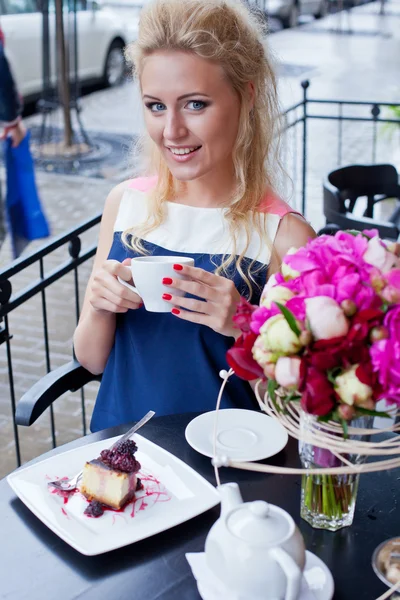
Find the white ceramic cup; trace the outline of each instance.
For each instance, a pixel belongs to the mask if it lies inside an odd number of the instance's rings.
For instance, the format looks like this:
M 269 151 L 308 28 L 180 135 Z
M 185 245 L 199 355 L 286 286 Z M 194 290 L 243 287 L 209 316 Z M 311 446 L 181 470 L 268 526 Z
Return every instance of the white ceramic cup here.
M 134 286 L 130 284 L 118 277 L 119 282 L 138 294 L 142 299 L 146 310 L 150 312 L 171 312 L 173 305 L 162 299 L 162 295 L 167 292 L 171 286 L 166 286 L 162 284 L 163 278 L 168 277 L 172 279 L 185 279 L 179 272 L 173 269 L 173 265 L 178 264 L 194 266 L 194 261 L 192 258 L 177 256 L 145 256 L 132 258 L 130 269 L 131 269 Z M 182 297 L 186 294 L 182 291 L 173 288 L 173 295 Z

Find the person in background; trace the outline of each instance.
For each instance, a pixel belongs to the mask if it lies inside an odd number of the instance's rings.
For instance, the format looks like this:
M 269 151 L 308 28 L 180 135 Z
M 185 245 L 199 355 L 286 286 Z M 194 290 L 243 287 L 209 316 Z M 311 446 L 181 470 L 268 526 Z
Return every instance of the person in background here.
M 4 49 L 4 36 L 0 28 L 0 124 L 2 131 L 0 129 L 0 139 L 4 139 L 9 136 L 12 138 L 13 147 L 17 147 L 26 134 L 26 130 L 22 122 L 21 116 L 23 107 L 21 98 L 18 93 L 17 89 Z
M 103 374 L 90 428 L 94 431 L 140 419 L 150 407 L 157 415 L 214 410 L 221 382 L 218 373 L 227 366 L 226 353 L 240 333 L 231 322 L 241 295 L 257 304 L 268 277 L 279 269 L 283 257 L 290 248 L 302 246 L 316 234 L 306 221 L 278 197 L 279 160 L 276 153 L 280 122 L 276 79 L 263 35 L 263 26 L 242 2 L 231 0 L 155 0 L 142 9 L 137 42 L 127 49 L 140 85 L 151 163 L 145 176 L 123 182 L 111 191 L 104 209 L 97 252 L 74 342 L 77 359 L 91 372 Z M 161 297 L 170 305 L 170 313 L 146 312 L 140 297 L 117 280 L 131 281 L 130 259 L 147 254 L 192 257 L 196 266 L 177 264 L 173 268 L 186 279 L 164 278 L 165 293 Z M 256 401 L 249 383 L 233 377 L 226 389 L 221 407 L 256 408 Z M 175 295 L 175 288 L 188 294 L 184 298 Z
M 17 89 L 4 49 L 4 36 L 0 27 L 0 140 L 4 140 L 9 136 L 12 140 L 12 146 L 17 147 L 25 137 L 26 133 L 26 129 L 21 119 L 22 109 L 22 102 Z M 0 185 L 0 248 L 5 238 L 4 213 L 2 194 Z

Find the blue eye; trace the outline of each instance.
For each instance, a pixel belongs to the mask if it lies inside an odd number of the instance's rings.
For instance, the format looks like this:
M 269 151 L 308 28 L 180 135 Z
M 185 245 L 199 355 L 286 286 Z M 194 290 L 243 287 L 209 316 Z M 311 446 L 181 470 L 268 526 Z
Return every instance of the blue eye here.
M 187 106 L 190 107 L 192 104 L 191 109 L 197 111 L 201 110 L 207 106 L 207 105 L 205 102 L 197 100 L 193 101 L 188 102 Z
M 152 112 L 160 112 L 164 110 L 166 108 L 164 104 L 157 102 L 149 102 L 151 103 L 146 103 L 146 107 Z

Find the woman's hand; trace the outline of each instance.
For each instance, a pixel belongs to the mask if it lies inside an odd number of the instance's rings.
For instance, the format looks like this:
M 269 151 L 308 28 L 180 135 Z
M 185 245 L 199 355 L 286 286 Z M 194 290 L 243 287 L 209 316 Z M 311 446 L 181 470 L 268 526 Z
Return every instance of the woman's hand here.
M 163 285 L 180 290 L 203 299 L 201 300 L 173 295 L 174 290 L 164 294 L 163 299 L 175 306 L 171 312 L 179 318 L 188 321 L 205 325 L 217 332 L 227 336 L 238 337 L 240 332 L 234 328 L 232 318 L 235 313 L 240 296 L 232 281 L 224 277 L 210 273 L 200 268 L 177 264 L 173 268 L 188 280 L 164 278 Z
M 93 275 L 91 285 L 89 292 L 89 301 L 91 306 L 98 312 L 120 313 L 124 313 L 131 309 L 136 310 L 143 305 L 142 299 L 135 293 L 127 288 L 117 280 L 118 275 L 122 279 L 128 282 L 132 280 L 131 272 L 128 266 L 132 259 L 126 259 L 121 263 L 115 260 L 106 260 L 100 268 Z

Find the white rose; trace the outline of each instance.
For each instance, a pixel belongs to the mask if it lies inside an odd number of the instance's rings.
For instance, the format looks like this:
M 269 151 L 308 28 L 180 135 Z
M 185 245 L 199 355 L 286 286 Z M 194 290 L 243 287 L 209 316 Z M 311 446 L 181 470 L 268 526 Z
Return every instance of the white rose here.
M 283 304 L 283 305 L 294 296 L 293 292 L 287 288 L 283 286 L 278 285 L 268 289 L 261 302 L 261 305 L 267 308 L 271 308 L 271 302 L 277 302 Z
M 356 374 L 357 365 L 353 365 L 352 367 L 345 371 L 340 375 L 336 377 L 334 386 L 337 393 L 342 401 L 350 406 L 362 404 L 372 397 L 373 391 L 371 387 L 361 382 L 358 378 Z
M 298 389 L 300 381 L 300 370 L 301 360 L 296 357 L 280 357 L 276 363 L 275 372 L 275 378 L 278 384 L 283 387 L 289 389 Z
M 272 274 L 269 278 L 263 289 L 260 300 L 260 304 L 262 305 L 263 301 L 266 296 L 268 292 L 273 286 L 277 285 L 276 275 Z
M 281 267 L 281 272 L 285 280 L 288 280 L 293 279 L 299 276 L 300 272 L 294 269 L 287 264 L 283 258 L 283 261 Z M 287 251 L 286 255 L 291 255 L 295 254 L 298 250 L 298 248 L 292 247 Z
M 348 321 L 344 314 L 343 310 L 333 298 L 326 296 L 319 296 L 305 299 L 306 311 L 306 315 L 314 340 L 327 339 L 344 336 L 348 333 L 349 327 Z
M 270 351 L 265 349 L 264 343 L 261 335 L 259 335 L 256 340 L 253 346 L 252 350 L 252 354 L 254 359 L 262 368 L 266 377 L 269 378 L 275 378 L 275 364 L 279 356 L 279 355 Z
M 285 318 L 282 314 L 278 314 L 267 320 L 261 327 L 260 332 L 263 344 L 266 350 L 282 354 L 282 355 L 295 354 L 301 349 L 302 345 L 300 342 L 299 338 L 290 328 Z

